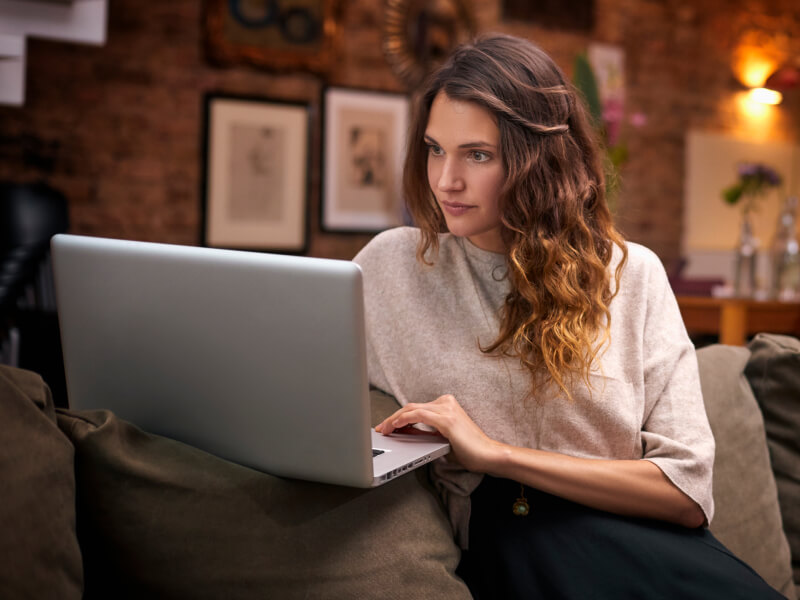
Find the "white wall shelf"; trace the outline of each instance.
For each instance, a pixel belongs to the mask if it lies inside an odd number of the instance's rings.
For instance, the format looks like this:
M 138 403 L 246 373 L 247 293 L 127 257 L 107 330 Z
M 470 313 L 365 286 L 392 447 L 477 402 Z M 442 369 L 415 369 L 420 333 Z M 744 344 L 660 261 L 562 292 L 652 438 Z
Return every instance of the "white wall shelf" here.
M 21 106 L 24 102 L 25 61 L 26 55 L 26 38 L 22 36 L 5 34 L 0 34 L 0 103 L 10 105 Z
M 0 104 L 24 105 L 25 93 L 26 38 L 30 37 L 103 46 L 106 40 L 108 0 L 0 0 Z

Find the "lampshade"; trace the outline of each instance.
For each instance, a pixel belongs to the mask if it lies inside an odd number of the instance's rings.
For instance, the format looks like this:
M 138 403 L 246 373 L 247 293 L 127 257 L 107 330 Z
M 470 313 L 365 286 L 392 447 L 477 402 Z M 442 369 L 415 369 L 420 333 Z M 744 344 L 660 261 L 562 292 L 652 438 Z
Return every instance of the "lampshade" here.
M 800 87 L 800 68 L 793 66 L 783 66 L 778 69 L 769 76 L 763 86 L 765 88 L 776 91 L 786 91 Z

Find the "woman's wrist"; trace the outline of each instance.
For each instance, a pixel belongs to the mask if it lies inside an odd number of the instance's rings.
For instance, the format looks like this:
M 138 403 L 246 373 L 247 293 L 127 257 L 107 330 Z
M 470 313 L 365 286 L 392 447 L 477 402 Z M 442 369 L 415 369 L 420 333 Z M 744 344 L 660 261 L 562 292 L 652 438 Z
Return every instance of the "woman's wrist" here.
M 500 442 L 492 440 L 480 471 L 485 474 L 497 477 L 507 477 L 509 472 L 509 468 L 512 463 L 512 458 L 514 450 L 513 446 Z

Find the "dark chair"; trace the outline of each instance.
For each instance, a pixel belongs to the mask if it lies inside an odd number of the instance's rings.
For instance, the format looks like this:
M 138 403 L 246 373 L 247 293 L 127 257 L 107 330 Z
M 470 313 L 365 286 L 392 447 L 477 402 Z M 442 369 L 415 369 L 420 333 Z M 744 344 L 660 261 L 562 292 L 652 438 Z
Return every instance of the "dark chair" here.
M 48 256 L 50 239 L 54 234 L 67 231 L 69 223 L 66 197 L 60 192 L 44 183 L 22 183 L 0 182 L 0 309 L 4 313 L 15 304 L 26 286 L 34 281 L 42 260 Z
M 40 374 L 50 386 L 57 405 L 66 406 L 66 396 L 60 340 L 49 257 L 49 241 L 54 234 L 68 231 L 69 225 L 67 199 L 61 192 L 44 183 L 24 183 L 0 182 L 0 361 L 31 370 Z

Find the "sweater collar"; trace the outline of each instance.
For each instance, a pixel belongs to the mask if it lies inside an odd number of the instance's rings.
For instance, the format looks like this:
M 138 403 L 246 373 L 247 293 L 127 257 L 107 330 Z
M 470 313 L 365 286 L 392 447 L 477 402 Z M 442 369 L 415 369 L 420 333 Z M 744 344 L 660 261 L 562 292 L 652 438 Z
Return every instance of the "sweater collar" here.
M 457 242 L 463 249 L 468 258 L 472 262 L 487 266 L 491 268 L 500 267 L 504 267 L 506 263 L 506 257 L 503 253 L 498 253 L 482 249 L 473 244 L 468 238 L 462 237 L 456 237 Z

